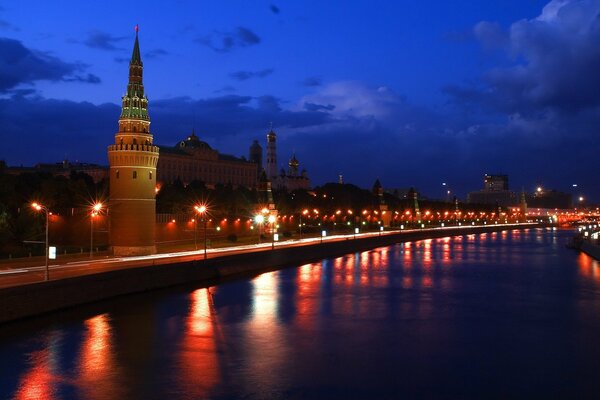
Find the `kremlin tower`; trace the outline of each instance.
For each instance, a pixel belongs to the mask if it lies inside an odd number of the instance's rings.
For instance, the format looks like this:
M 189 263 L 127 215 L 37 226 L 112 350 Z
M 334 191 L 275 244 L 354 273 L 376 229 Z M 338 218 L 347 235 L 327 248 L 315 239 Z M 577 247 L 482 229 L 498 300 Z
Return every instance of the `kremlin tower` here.
M 110 226 L 110 242 L 114 255 L 120 256 L 131 255 L 143 255 L 155 253 L 155 202 L 156 170 L 159 154 L 159 148 L 153 145 L 153 137 L 149 130 L 150 120 L 148 114 L 148 100 L 144 93 L 144 88 L 142 80 L 143 70 L 138 41 L 138 28 L 136 25 L 136 36 L 129 68 L 129 81 L 126 94 L 122 98 L 122 110 L 119 120 L 119 129 L 115 136 L 115 144 L 108 146 L 108 155 L 110 167 L 110 199 L 109 204 Z
M 273 182 L 273 181 L 277 179 L 278 172 L 277 169 L 276 140 L 276 135 L 272 128 L 271 124 L 271 128 L 267 135 L 267 145 L 266 162 L 266 166 L 265 166 L 267 178 Z

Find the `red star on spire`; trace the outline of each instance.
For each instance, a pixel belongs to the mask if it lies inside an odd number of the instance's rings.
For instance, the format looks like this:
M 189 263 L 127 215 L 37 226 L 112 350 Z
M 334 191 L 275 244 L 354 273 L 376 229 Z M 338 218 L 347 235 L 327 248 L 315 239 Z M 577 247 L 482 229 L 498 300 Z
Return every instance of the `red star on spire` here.
M 135 29 L 136 35 L 138 33 L 139 29 L 139 25 L 137 24 L 135 25 Z

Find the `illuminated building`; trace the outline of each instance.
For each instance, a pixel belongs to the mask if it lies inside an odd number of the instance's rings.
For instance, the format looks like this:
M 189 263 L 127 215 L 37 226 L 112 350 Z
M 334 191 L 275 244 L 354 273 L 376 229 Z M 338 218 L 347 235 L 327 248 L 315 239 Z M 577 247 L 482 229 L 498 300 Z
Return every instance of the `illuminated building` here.
M 144 93 L 143 77 L 143 65 L 140 54 L 137 27 L 133 52 L 129 68 L 129 81 L 126 94 L 122 98 L 122 110 L 119 120 L 119 129 L 115 136 L 115 144 L 108 146 L 108 154 L 110 169 L 110 199 L 109 203 L 110 227 L 110 243 L 114 255 L 136 255 L 151 254 L 155 252 L 155 218 L 156 206 L 155 202 L 156 170 L 159 154 L 159 148 L 153 145 L 153 135 L 149 132 L 150 121 L 148 113 L 148 100 Z
M 289 160 L 287 173 L 282 169 L 279 174 L 273 182 L 276 189 L 285 189 L 289 191 L 300 189 L 308 190 L 310 187 L 310 182 L 306 170 L 302 170 L 299 174 L 299 162 L 294 154 L 290 160 Z
M 228 155 L 221 154 L 207 143 L 200 140 L 194 131 L 186 138 L 173 147 L 161 146 L 158 167 L 158 183 L 171 183 L 179 179 L 185 186 L 193 181 L 201 181 L 208 187 L 213 187 L 217 184 L 230 184 L 234 186 L 241 186 L 252 188 L 256 186 L 258 174 L 258 165 L 254 162 Z

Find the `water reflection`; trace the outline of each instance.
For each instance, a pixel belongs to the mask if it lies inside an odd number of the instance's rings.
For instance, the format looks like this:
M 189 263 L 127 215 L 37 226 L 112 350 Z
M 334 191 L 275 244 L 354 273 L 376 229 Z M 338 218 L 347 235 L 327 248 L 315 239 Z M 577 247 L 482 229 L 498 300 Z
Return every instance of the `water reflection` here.
M 553 348 L 552 357 L 563 358 L 558 372 L 579 370 L 573 360 L 581 335 L 574 331 L 556 333 L 555 327 L 585 327 L 587 337 L 598 337 L 590 329 L 600 308 L 597 289 L 600 285 L 600 264 L 587 256 L 568 252 L 561 246 L 550 247 L 557 241 L 555 231 L 530 230 L 519 235 L 507 232 L 418 241 L 346 255 L 280 271 L 265 273 L 253 279 L 225 283 L 215 287 L 150 296 L 133 304 L 125 301 L 118 309 L 23 339 L 25 367 L 19 366 L 9 389 L 0 389 L 0 398 L 38 399 L 205 398 L 393 398 L 415 390 L 384 392 L 380 388 L 432 388 L 431 399 L 452 393 L 464 398 L 485 398 L 485 387 L 481 392 L 461 393 L 465 379 L 499 385 L 521 381 L 525 388 L 533 378 L 559 382 L 536 374 L 540 364 L 551 377 L 562 376 L 548 369 L 548 348 Z M 506 379 L 493 379 L 497 372 L 510 376 Z M 586 344 L 584 353 L 598 348 Z M 501 360 L 497 369 L 489 360 Z M 0 348 L 0 358 L 10 353 Z
M 111 328 L 109 322 L 109 318 L 107 314 L 102 314 L 86 320 L 84 323 L 86 330 L 83 340 L 78 364 L 79 368 L 79 375 L 77 381 L 81 397 L 88 399 L 112 399 L 124 396 L 120 391 L 122 387 L 119 383 L 119 368 L 115 366 L 112 344 Z M 102 384 L 107 381 L 113 382 L 113 385 Z
M 48 342 L 42 350 L 35 351 L 29 354 L 29 362 L 30 366 L 29 370 L 24 373 L 20 381 L 17 392 L 14 397 L 15 400 L 49 400 L 58 399 L 56 387 L 57 381 L 61 376 L 55 376 L 56 370 L 56 355 L 54 354 L 55 346 L 53 343 L 55 339 L 54 335 L 48 339 Z
M 220 381 L 219 366 L 219 360 L 217 356 L 217 351 L 215 330 L 216 322 L 212 302 L 212 296 L 209 288 L 195 290 L 191 295 L 191 303 L 186 321 L 186 329 L 179 350 L 178 377 L 180 388 L 180 392 L 188 395 L 192 398 L 206 398 L 213 387 Z

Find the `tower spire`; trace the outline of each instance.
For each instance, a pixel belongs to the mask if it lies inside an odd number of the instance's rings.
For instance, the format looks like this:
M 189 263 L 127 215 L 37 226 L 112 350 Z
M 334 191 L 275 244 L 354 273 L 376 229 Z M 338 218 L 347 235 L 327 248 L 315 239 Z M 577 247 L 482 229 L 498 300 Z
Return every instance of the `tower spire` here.
M 137 65 L 142 66 L 141 56 L 140 54 L 138 37 L 139 27 L 136 23 L 135 29 L 136 35 L 133 51 L 132 56 L 130 63 L 130 65 Z

